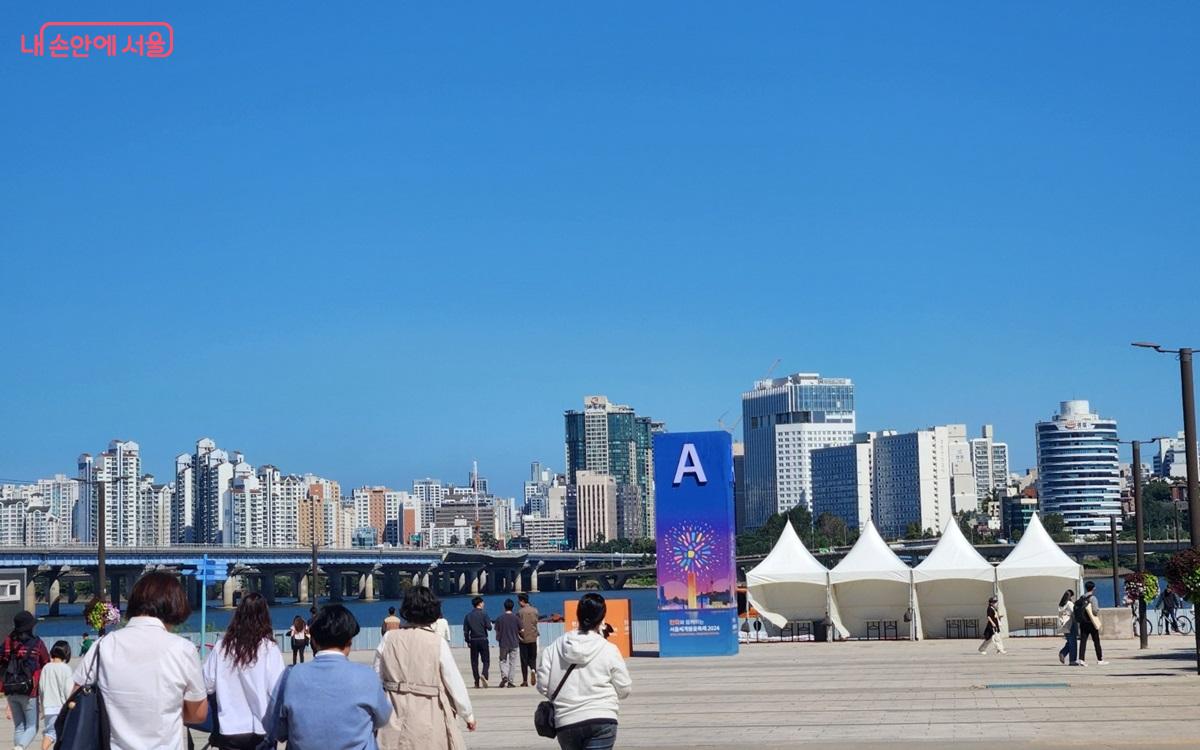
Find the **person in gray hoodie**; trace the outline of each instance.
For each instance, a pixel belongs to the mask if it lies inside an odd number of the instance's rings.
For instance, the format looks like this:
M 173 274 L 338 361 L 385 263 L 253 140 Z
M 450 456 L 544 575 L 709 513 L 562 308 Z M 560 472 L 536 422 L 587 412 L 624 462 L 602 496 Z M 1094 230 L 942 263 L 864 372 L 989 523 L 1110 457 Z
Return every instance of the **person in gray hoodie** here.
M 552 700 L 554 706 L 557 737 L 561 750 L 611 750 L 615 745 L 618 724 L 619 702 L 631 694 L 631 680 L 623 658 L 615 645 L 608 642 L 607 637 L 613 631 L 605 624 L 606 606 L 604 598 L 598 594 L 590 593 L 583 596 L 577 607 L 578 630 L 566 632 L 540 654 L 536 674 L 538 691 Z

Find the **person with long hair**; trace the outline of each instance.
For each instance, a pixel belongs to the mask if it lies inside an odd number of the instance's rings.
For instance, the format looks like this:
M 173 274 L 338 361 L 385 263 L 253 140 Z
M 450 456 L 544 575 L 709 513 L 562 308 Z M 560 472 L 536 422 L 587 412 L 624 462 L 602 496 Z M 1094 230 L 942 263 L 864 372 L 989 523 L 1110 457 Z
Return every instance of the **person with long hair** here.
M 191 612 L 185 590 L 175 576 L 162 570 L 143 575 L 133 586 L 125 612 L 129 620 L 125 626 L 104 636 L 82 657 L 73 677 L 76 688 L 98 680 L 110 726 L 110 745 L 112 750 L 183 750 L 186 746 L 185 724 L 201 724 L 208 717 L 207 693 L 195 646 L 191 641 L 167 631 L 186 622 Z
M 0 673 L 3 679 L 2 687 L 6 697 L 6 717 L 12 721 L 14 726 L 14 750 L 22 750 L 31 744 L 38 731 L 38 689 L 40 673 L 50 661 L 50 656 L 43 641 L 33 634 L 37 619 L 28 611 L 20 611 L 14 617 L 13 628 L 0 649 Z
M 221 750 L 255 750 L 265 737 L 264 722 L 273 692 L 284 670 L 283 659 L 275 640 L 267 602 L 261 594 L 252 592 L 244 595 L 223 636 L 215 645 L 205 661 L 203 671 L 207 691 L 216 696 L 218 731 L 213 733 L 210 743 Z
M 470 731 L 475 731 L 476 723 L 465 683 L 458 669 L 448 643 L 435 631 L 434 624 L 441 615 L 440 602 L 428 587 L 414 586 L 407 591 L 401 607 L 401 615 L 406 625 L 385 634 L 376 652 L 374 665 L 393 710 L 388 723 L 379 730 L 377 738 L 380 750 L 460 750 L 465 747 L 457 721 L 461 717 Z
M 558 743 L 562 750 L 612 750 L 616 741 L 620 700 L 631 694 L 631 680 L 623 658 L 616 646 L 606 639 L 613 630 L 605 623 L 606 603 L 602 596 L 594 592 L 583 595 L 577 607 L 578 630 L 565 633 L 540 653 L 536 675 L 536 689 L 554 704 Z
M 1068 588 L 1060 599 L 1058 610 L 1058 633 L 1065 635 L 1065 644 L 1058 654 L 1060 663 L 1068 663 L 1072 666 L 1078 666 L 1077 648 L 1079 631 L 1079 626 L 1074 617 L 1074 610 L 1075 592 Z
M 297 658 L 300 664 L 305 662 L 305 653 L 309 639 L 309 634 L 308 625 L 303 618 L 298 615 L 293 618 L 292 626 L 289 630 L 290 643 L 292 654 L 292 665 L 297 665 Z

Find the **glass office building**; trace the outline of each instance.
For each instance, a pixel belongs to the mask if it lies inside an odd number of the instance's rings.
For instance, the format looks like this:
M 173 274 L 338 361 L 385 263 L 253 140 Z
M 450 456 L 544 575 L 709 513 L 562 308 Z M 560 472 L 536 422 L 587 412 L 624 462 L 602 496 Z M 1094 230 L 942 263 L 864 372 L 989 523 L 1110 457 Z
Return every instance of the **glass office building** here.
M 1118 532 L 1121 528 L 1121 488 L 1117 421 L 1103 418 L 1091 411 L 1089 402 L 1085 400 L 1061 401 L 1060 412 L 1049 421 L 1036 423 L 1039 501 L 1045 513 L 1057 513 L 1063 517 L 1067 528 L 1077 537 L 1109 533 L 1111 517 L 1116 517 Z

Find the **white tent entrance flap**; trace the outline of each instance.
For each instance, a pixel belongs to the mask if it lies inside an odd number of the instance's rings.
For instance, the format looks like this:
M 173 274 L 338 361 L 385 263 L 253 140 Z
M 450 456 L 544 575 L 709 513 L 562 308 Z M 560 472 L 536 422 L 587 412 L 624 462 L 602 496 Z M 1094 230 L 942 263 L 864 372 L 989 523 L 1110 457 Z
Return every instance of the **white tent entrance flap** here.
M 779 538 L 767 557 L 746 575 L 748 598 L 753 607 L 776 629 L 784 628 L 789 622 L 807 622 L 821 623 L 828 613 L 838 636 L 845 638 L 847 634 L 829 594 L 828 570 L 808 551 L 789 522 L 784 527 Z
M 856 543 L 842 561 L 829 572 L 833 601 L 850 636 L 859 638 L 891 636 L 885 629 L 888 623 L 895 623 L 896 637 L 920 639 L 921 635 L 920 611 L 917 596 L 912 583 L 912 569 L 899 559 L 883 540 L 872 523 L 868 522 Z M 871 625 L 878 622 L 880 627 L 879 635 L 872 631 Z M 905 613 L 912 613 L 911 622 L 905 622 Z
M 1062 551 L 1045 530 L 1035 513 L 1018 543 L 996 569 L 1001 595 L 1002 612 L 1005 616 L 1003 631 L 1013 632 L 1026 630 L 1026 618 L 1039 617 L 1056 618 L 1059 599 L 1067 588 L 1078 592 L 1082 575 L 1082 567 Z
M 996 591 L 996 568 L 979 554 L 965 538 L 956 523 L 950 521 L 930 554 L 913 569 L 914 584 L 919 602 L 924 637 L 937 638 L 974 636 L 981 638 L 985 627 L 987 601 Z

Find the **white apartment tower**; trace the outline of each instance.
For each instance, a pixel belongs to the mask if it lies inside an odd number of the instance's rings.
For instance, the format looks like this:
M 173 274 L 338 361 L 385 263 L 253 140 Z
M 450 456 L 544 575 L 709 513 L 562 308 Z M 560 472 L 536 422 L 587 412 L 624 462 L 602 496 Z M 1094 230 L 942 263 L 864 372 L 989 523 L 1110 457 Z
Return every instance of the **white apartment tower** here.
M 615 478 L 609 475 L 590 471 L 579 471 L 575 474 L 578 495 L 577 510 L 578 545 L 582 550 L 593 543 L 617 539 L 619 535 L 617 501 L 617 486 Z
M 976 486 L 976 492 L 981 503 L 996 493 L 1002 498 L 1006 493 L 1009 473 L 1008 448 L 1006 443 L 995 441 L 993 425 L 983 425 L 981 436 L 970 441 Z
M 105 508 L 105 542 L 111 546 L 132 546 L 138 543 L 138 513 L 141 470 L 140 447 L 133 441 L 112 440 L 108 449 L 94 457 L 83 453 L 78 460 L 78 477 L 84 488 L 75 514 L 76 536 L 84 543 L 92 544 L 96 542 L 99 498 L 103 493 Z

